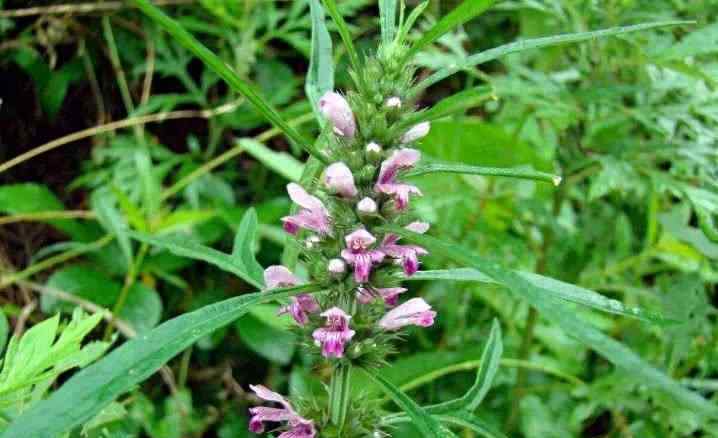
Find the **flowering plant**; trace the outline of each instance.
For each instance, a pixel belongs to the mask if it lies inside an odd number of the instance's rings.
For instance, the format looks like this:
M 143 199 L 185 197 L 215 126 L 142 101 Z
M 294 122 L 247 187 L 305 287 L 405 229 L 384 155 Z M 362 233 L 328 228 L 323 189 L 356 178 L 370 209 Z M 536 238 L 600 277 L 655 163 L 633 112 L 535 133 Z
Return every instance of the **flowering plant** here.
M 113 350 L 102 360 L 78 373 L 58 390 L 14 420 L 2 437 L 58 436 L 90 418 L 202 337 L 242 316 L 256 304 L 278 300 L 284 303 L 279 313 L 293 319 L 308 349 L 332 368 L 327 396 L 312 400 L 290 399 L 260 384 L 249 387 L 264 404 L 250 408 L 249 430 L 256 433 L 278 433 L 281 438 L 385 437 L 394 424 L 411 422 L 424 437 L 455 436 L 449 428 L 457 424 L 488 437 L 504 436 L 474 413 L 490 388 L 503 351 L 499 323 L 494 322 L 480 358 L 475 382 L 462 397 L 442 403 L 421 407 L 380 373 L 402 333 L 410 326 L 429 327 L 441 316 L 421 297 L 405 298 L 411 294 L 402 281 L 418 277 L 495 283 L 531 305 L 534 319 L 537 311 L 607 359 L 693 411 L 715 419 L 718 415 L 716 407 L 681 385 L 594 326 L 574 314 L 574 303 L 650 322 L 668 322 L 662 316 L 610 300 L 597 293 L 542 276 L 506 269 L 461 246 L 426 235 L 431 226 L 412 210 L 412 201 L 423 193 L 406 178 L 410 175 L 444 172 L 504 176 L 560 183 L 559 176 L 523 169 L 497 169 L 429 161 L 420 153 L 421 140 L 429 133 L 432 121 L 466 110 L 496 96 L 489 87 L 479 87 L 453 95 L 428 108 L 418 109 L 417 100 L 423 90 L 454 73 L 511 52 L 639 30 L 677 22 L 644 24 L 512 43 L 470 56 L 462 64 L 445 67 L 419 81 L 415 76 L 414 56 L 445 33 L 486 10 L 491 0 L 467 0 L 413 41 L 409 33 L 428 3 L 423 3 L 406 15 L 403 3 L 399 9 L 395 0 L 380 0 L 381 42 L 375 52 L 361 59 L 334 0 L 323 2 L 341 37 L 350 60 L 353 88 L 340 93 L 333 89 L 330 39 L 319 0 L 310 0 L 312 20 L 312 63 L 308 77 L 308 92 L 322 129 L 316 141 L 307 141 L 247 83 L 178 24 L 145 0 L 132 1 L 213 69 L 291 140 L 311 154 L 300 181 L 288 184 L 287 192 L 296 207 L 281 220 L 289 238 L 284 264 L 261 269 L 251 249 L 256 229 L 256 215 L 250 210 L 242 221 L 231 255 L 181 239 L 128 231 L 125 236 L 207 262 L 238 276 L 261 291 L 236 297 L 178 316 Z M 387 413 L 374 401 L 351 393 L 351 379 L 358 369 L 389 395 L 402 412 Z M 419 272 L 422 255 L 437 253 L 462 268 L 442 271 Z M 296 276 L 298 255 L 309 276 L 306 282 Z M 524 341 L 531 342 L 531 323 L 528 319 Z

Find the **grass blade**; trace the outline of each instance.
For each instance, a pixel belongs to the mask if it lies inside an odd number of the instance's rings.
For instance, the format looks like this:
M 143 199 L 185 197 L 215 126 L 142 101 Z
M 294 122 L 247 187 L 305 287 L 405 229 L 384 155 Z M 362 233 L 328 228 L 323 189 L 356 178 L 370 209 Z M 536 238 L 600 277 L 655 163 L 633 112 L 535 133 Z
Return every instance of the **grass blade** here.
M 496 0 L 463 0 L 465 1 L 445 16 L 430 29 L 412 46 L 407 55 L 407 59 L 410 59 L 423 48 L 431 44 L 444 34 L 474 18 L 488 9 Z
M 545 317 L 561 327 L 566 333 L 596 351 L 613 364 L 634 375 L 642 382 L 663 393 L 684 407 L 706 417 L 718 418 L 718 407 L 694 392 L 690 391 L 644 360 L 623 344 L 606 335 L 595 327 L 579 319 L 570 308 L 566 308 L 549 290 L 536 285 L 519 274 L 502 267 L 497 263 L 486 260 L 460 245 L 449 244 L 435 238 L 414 233 L 400 227 L 391 226 L 383 229 L 409 239 L 433 252 L 438 253 L 456 262 L 479 270 L 497 282 L 506 286 L 509 291 L 526 300 Z
M 391 398 L 413 421 L 413 423 L 424 437 L 429 438 L 447 437 L 454 435 L 445 429 L 430 415 L 421 407 L 415 403 L 412 399 L 378 373 L 377 371 L 372 369 L 362 368 L 371 381 L 382 387 Z
M 518 271 L 514 271 L 524 279 L 557 299 L 582 305 L 605 312 L 638 319 L 647 322 L 663 325 L 675 324 L 679 321 L 668 318 L 660 314 L 636 307 L 628 307 L 619 301 L 608 298 L 592 290 L 533 273 Z M 443 280 L 466 281 L 489 283 L 498 283 L 483 272 L 470 268 L 460 268 L 447 270 L 421 271 L 406 280 Z
M 147 0 L 132 0 L 133 3 L 149 17 L 156 22 L 178 42 L 202 60 L 208 67 L 222 78 L 231 88 L 240 93 L 253 105 L 255 109 L 290 139 L 303 147 L 312 155 L 322 160 L 324 159 L 323 155 L 315 149 L 313 143 L 303 138 L 303 136 L 285 121 L 278 112 L 267 100 L 263 98 L 253 86 L 242 79 L 234 70 L 202 44 L 178 23 L 152 4 Z
M 263 268 L 257 261 L 255 257 L 254 245 L 256 240 L 258 221 L 257 215 L 254 208 L 250 208 L 244 215 L 241 221 L 236 234 L 231 257 L 235 259 L 237 265 L 243 266 L 246 271 L 248 276 L 255 281 L 251 284 L 264 286 Z
M 481 403 L 491 387 L 494 378 L 499 368 L 503 349 L 501 334 L 501 329 L 498 321 L 494 319 L 489 337 L 480 359 L 480 365 L 477 371 L 475 382 L 465 395 L 458 399 L 424 408 L 431 414 L 441 414 L 464 410 L 471 412 L 475 410 Z
M 213 304 L 172 319 L 141 336 L 127 342 L 111 352 L 106 357 L 76 374 L 47 399 L 38 403 L 15 420 L 3 434 L 2 438 L 44 438 L 57 437 L 92 418 L 111 402 L 154 374 L 160 367 L 199 339 L 242 316 L 254 305 L 318 289 L 314 284 L 297 287 L 252 293 Z
M 557 35 L 518 41 L 493 48 L 473 55 L 467 58 L 464 63 L 439 70 L 418 84 L 414 92 L 416 93 L 462 70 L 470 68 L 512 53 L 528 50 L 607 37 L 661 27 L 695 23 L 691 21 L 661 21 L 663 22 L 645 23 L 628 26 L 615 27 L 594 31 Z
M 556 187 L 561 183 L 562 179 L 560 176 L 548 173 L 525 168 L 503 168 L 475 166 L 457 163 L 441 162 L 432 160 L 420 165 L 405 174 L 407 176 L 416 176 L 434 173 L 450 173 L 467 174 L 487 176 L 495 176 L 534 180 L 553 183 Z

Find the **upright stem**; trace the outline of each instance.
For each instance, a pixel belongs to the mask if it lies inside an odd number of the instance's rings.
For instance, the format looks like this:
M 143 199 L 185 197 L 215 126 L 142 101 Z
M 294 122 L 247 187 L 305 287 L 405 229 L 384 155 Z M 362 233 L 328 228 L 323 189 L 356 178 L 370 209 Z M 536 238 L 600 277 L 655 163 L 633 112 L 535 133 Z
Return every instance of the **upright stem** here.
M 330 383 L 329 406 L 331 420 L 341 434 L 348 411 L 351 375 L 351 364 L 342 362 L 334 368 Z

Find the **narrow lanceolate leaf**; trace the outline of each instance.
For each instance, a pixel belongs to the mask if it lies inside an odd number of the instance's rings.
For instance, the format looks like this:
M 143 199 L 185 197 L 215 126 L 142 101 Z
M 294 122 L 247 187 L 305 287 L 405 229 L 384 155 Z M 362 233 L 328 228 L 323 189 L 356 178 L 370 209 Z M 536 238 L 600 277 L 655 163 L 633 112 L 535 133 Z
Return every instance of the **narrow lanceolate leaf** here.
M 430 438 L 446 437 L 454 435 L 441 426 L 438 421 L 426 412 L 423 408 L 418 405 L 409 397 L 398 388 L 379 374 L 376 370 L 363 368 L 363 370 L 372 381 L 382 387 L 391 398 L 407 415 L 412 421 L 423 437 Z
M 180 316 L 170 320 L 141 336 L 127 342 L 111 352 L 106 357 L 75 375 L 47 399 L 38 403 L 15 420 L 3 434 L 1 438 L 54 438 L 88 421 L 114 400 L 154 374 L 160 367 L 199 339 L 239 318 L 254 305 L 303 293 L 318 290 L 313 284 L 296 287 L 249 294 L 229 299 Z
M 234 274 L 238 276 L 247 282 L 258 288 L 263 286 L 262 282 L 257 280 L 250 272 L 250 268 L 244 265 L 243 261 L 233 256 L 203 245 L 189 241 L 185 238 L 177 236 L 153 236 L 148 234 L 137 232 L 128 232 L 128 235 L 133 239 L 166 249 L 177 255 L 207 262 L 216 266 L 221 269 Z
M 115 201 L 112 191 L 105 189 L 101 189 L 95 191 L 91 196 L 90 203 L 93 211 L 94 211 L 99 222 L 104 229 L 115 237 L 128 265 L 132 262 L 133 257 L 131 241 L 126 231 L 127 226 L 120 212 L 115 205 Z
M 403 129 L 425 121 L 431 121 L 462 112 L 475 107 L 494 96 L 494 92 L 492 86 L 482 86 L 463 91 L 455 94 L 442 100 L 427 110 L 414 113 L 410 117 L 403 120 L 399 123 L 399 128 Z
M 608 298 L 592 290 L 533 273 L 518 271 L 514 272 L 555 298 L 589 307 L 601 311 L 638 319 L 644 321 L 662 325 L 669 325 L 678 322 L 663 315 L 640 308 L 626 306 L 619 301 Z M 428 271 L 419 272 L 406 280 L 438 280 L 467 281 L 489 283 L 498 283 L 483 272 L 470 268 L 460 268 L 456 269 Z
M 438 415 L 436 418 L 443 423 L 446 423 L 471 429 L 480 436 L 486 438 L 507 438 L 507 436 L 479 417 L 469 412 L 463 411 L 457 411 Z
M 237 265 L 243 266 L 246 271 L 248 276 L 254 280 L 252 284 L 264 286 L 263 273 L 263 268 L 257 261 L 255 257 L 255 244 L 257 233 L 258 221 L 256 211 L 251 207 L 244 215 L 241 221 L 236 235 L 232 252 L 232 256 L 235 260 Z
M 707 417 L 718 418 L 718 407 L 697 394 L 688 390 L 649 363 L 644 360 L 623 344 L 606 335 L 594 326 L 578 318 L 572 310 L 566 307 L 550 291 L 533 283 L 519 274 L 502 267 L 497 263 L 486 260 L 460 245 L 446 243 L 434 238 L 413 233 L 403 228 L 391 226 L 383 229 L 409 239 L 431 251 L 442 255 L 458 263 L 477 269 L 497 282 L 503 285 L 515 295 L 526 300 L 546 318 L 558 325 L 568 334 L 600 354 L 615 365 L 632 374 L 648 388 L 662 392 L 678 404 L 699 414 Z
M 248 153 L 263 164 L 268 168 L 290 181 L 296 182 L 300 179 L 304 165 L 291 155 L 285 152 L 278 152 L 271 149 L 259 142 L 251 138 L 244 138 L 239 140 L 240 146 Z
M 616 27 L 594 31 L 557 35 L 518 41 L 493 48 L 473 55 L 467 58 L 463 63 L 439 70 L 418 84 L 414 92 L 418 92 L 450 76 L 455 73 L 481 64 L 509 54 L 527 50 L 583 41 L 640 31 L 658 27 L 673 26 L 694 23 L 691 21 L 665 21 L 661 22 L 646 23 L 628 26 Z
M 390 44 L 393 40 L 396 33 L 397 0 L 379 0 L 380 20 L 382 43 L 386 45 Z
M 359 61 L 359 57 L 348 27 L 337 7 L 335 0 L 322 0 L 325 6 L 328 14 L 329 14 L 337 28 L 346 50 L 352 67 L 355 71 L 359 71 L 361 66 Z
M 405 174 L 407 176 L 415 176 L 436 173 L 448 173 L 467 174 L 487 176 L 495 176 L 534 180 L 548 182 L 558 186 L 563 179 L 557 175 L 539 171 L 529 168 L 503 168 L 476 166 L 468 165 L 457 163 L 441 162 L 433 160 L 428 160 L 427 162 L 418 166 Z
M 503 349 L 500 326 L 497 320 L 494 319 L 489 337 L 481 356 L 480 365 L 478 369 L 475 382 L 465 395 L 458 399 L 435 405 L 426 407 L 426 411 L 432 414 L 441 414 L 450 413 L 463 410 L 470 412 L 474 411 L 481 403 L 491 387 L 494 378 L 499 368 Z
M 423 35 L 421 39 L 414 44 L 409 51 L 407 57 L 409 59 L 426 46 L 431 44 L 444 34 L 474 18 L 488 9 L 496 0 L 466 0 L 461 4 L 445 16 Z
M 318 107 L 319 98 L 327 92 L 333 90 L 334 86 L 334 72 L 332 52 L 332 41 L 325 22 L 325 12 L 321 5 L 319 0 L 310 0 L 310 8 L 312 28 L 311 37 L 311 48 L 309 69 L 307 73 L 305 85 L 305 92 L 311 104 L 315 115 L 319 123 L 323 126 L 325 119 L 319 112 Z
M 281 117 L 277 110 L 249 83 L 245 81 L 229 66 L 220 58 L 203 45 L 178 23 L 152 4 L 147 0 L 131 0 L 137 7 L 169 33 L 176 41 L 189 50 L 204 62 L 208 67 L 222 78 L 228 85 L 241 94 L 252 104 L 257 111 L 292 140 L 303 147 L 311 154 L 321 159 L 324 157 L 314 148 L 312 143 L 307 140 Z

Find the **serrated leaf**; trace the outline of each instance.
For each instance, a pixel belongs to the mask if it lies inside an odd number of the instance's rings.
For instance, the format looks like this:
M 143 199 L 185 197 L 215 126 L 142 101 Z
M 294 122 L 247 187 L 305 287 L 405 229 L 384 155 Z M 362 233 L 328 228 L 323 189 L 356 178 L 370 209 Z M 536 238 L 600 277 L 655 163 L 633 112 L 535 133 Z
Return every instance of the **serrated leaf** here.
M 143 335 L 129 341 L 109 353 L 106 357 L 76 374 L 47 399 L 38 403 L 15 420 L 3 434 L 2 438 L 54 437 L 90 420 L 115 399 L 149 377 L 168 361 L 202 337 L 242 316 L 254 305 L 316 290 L 314 284 L 296 287 L 253 293 L 229 299 L 174 318 Z
M 515 295 L 526 300 L 546 318 L 558 325 L 569 335 L 575 338 L 600 354 L 613 364 L 634 375 L 652 389 L 662 392 L 685 408 L 707 417 L 718 418 L 718 408 L 699 395 L 688 390 L 640 357 L 623 344 L 606 335 L 592 325 L 578 318 L 570 308 L 566 308 L 549 290 L 537 286 L 518 274 L 504 268 L 497 263 L 488 261 L 458 245 L 446 243 L 431 237 L 417 234 L 400 227 L 382 227 L 386 230 L 411 240 L 431 251 L 441 254 L 456 262 L 479 270 L 496 281 L 504 285 Z
M 263 272 L 265 271 L 255 258 L 255 245 L 257 234 L 258 221 L 256 212 L 254 208 L 250 208 L 244 215 L 241 221 L 237 232 L 235 238 L 232 255 L 237 264 L 244 267 L 248 275 L 254 280 L 254 284 L 264 285 Z
M 376 370 L 370 369 L 362 368 L 366 375 L 375 383 L 382 387 L 383 389 L 390 397 L 413 421 L 413 423 L 425 438 L 449 437 L 453 435 L 439 424 L 436 420 L 404 393 L 381 375 Z

